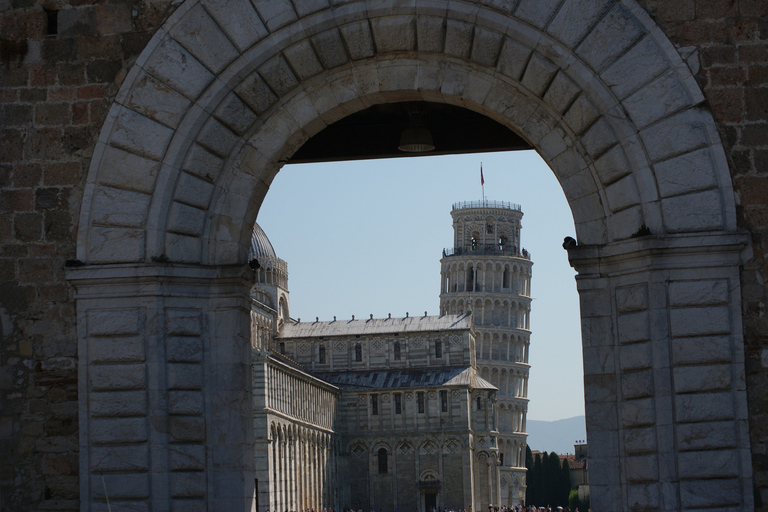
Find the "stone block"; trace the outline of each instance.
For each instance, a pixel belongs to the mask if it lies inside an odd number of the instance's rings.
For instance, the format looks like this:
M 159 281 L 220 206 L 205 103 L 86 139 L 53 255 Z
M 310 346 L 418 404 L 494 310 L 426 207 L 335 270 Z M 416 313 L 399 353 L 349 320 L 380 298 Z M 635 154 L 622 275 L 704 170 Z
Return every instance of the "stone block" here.
M 556 12 L 561 3 L 559 0 L 520 0 L 517 8 L 515 12 L 515 17 L 531 24 L 535 27 L 543 29 L 546 24 Z
M 678 308 L 670 310 L 670 320 L 671 332 L 673 336 L 696 336 L 720 334 L 726 334 L 730 332 L 730 315 L 728 307 L 724 306 L 720 307 Z
M 207 501 L 203 499 L 185 498 L 177 498 L 170 500 L 171 512 L 207 512 L 208 508 Z
M 678 339 L 672 339 L 672 360 L 675 365 L 708 363 L 721 362 L 731 362 L 732 344 L 731 339 L 726 336 L 713 336 L 711 337 L 698 337 Z
M 204 397 L 202 392 L 198 391 L 168 391 L 168 410 L 169 414 L 186 415 L 199 415 L 203 413 L 204 405 Z
M 142 155 L 159 161 L 163 156 L 173 134 L 171 129 L 130 109 L 124 108 L 120 110 L 112 132 L 110 138 L 111 145 L 125 149 L 138 155 Z
M 169 416 L 168 421 L 169 434 L 172 442 L 201 442 L 205 440 L 205 422 L 204 418 L 184 416 Z
M 584 376 L 584 387 L 589 389 L 590 400 L 594 402 L 608 401 L 611 402 L 615 401 L 617 396 L 617 383 L 615 374 L 589 374 Z
M 604 290 L 582 290 L 579 294 L 579 299 L 581 315 L 582 319 L 597 317 L 606 317 L 611 315 L 611 296 Z
M 416 24 L 416 31 L 419 51 L 433 53 L 442 53 L 444 48 L 445 38 L 445 25 L 443 17 L 438 17 L 418 16 Z
M 329 0 L 293 0 L 294 5 L 297 13 L 300 18 L 327 8 L 330 7 Z
M 366 22 L 361 21 L 347 24 L 340 27 L 341 35 L 352 60 L 358 60 L 371 57 L 375 54 L 375 50 L 373 42 L 373 36 L 371 32 L 370 25 Z
M 600 113 L 591 101 L 587 97 L 586 95 L 582 94 L 571 104 L 564 116 L 565 121 L 574 133 L 579 134 L 583 133 L 600 115 Z
M 615 135 L 609 124 L 601 117 L 586 130 L 581 138 L 581 142 L 585 149 L 593 158 L 597 158 L 617 143 Z M 587 119 L 585 118 L 576 116 L 574 123 L 578 122 L 578 119 Z
M 683 452 L 678 455 L 678 460 L 679 474 L 680 478 L 685 480 L 698 479 L 732 477 L 739 477 L 740 460 L 739 453 L 735 450 L 708 450 L 704 451 Z
M 621 346 L 619 357 L 620 361 L 620 368 L 624 371 L 651 368 L 652 366 L 651 344 L 647 342 L 645 343 L 638 343 L 630 345 Z
M 625 399 L 632 399 L 650 397 L 654 395 L 654 384 L 652 371 L 642 371 L 627 373 L 622 373 L 621 378 L 622 397 Z
M 312 42 L 317 50 L 320 61 L 326 69 L 332 69 L 342 65 L 348 62 L 349 58 L 347 54 L 340 33 L 336 28 L 317 35 L 312 38 Z
M 666 197 L 682 194 L 686 192 L 716 188 L 717 180 L 710 148 L 702 148 L 656 164 L 653 167 L 661 196 Z
M 558 67 L 539 53 L 534 52 L 529 60 L 521 81 L 521 84 L 534 94 L 535 96 L 542 97 L 558 70 Z
M 615 431 L 618 427 L 618 422 L 617 407 L 615 403 L 605 402 L 596 402 L 591 400 L 590 392 L 585 388 L 585 405 L 587 430 L 592 434 L 602 431 Z
M 177 127 L 191 103 L 188 99 L 158 79 L 146 73 L 142 73 L 135 81 L 128 96 L 126 104 L 133 110 L 143 115 L 170 127 Z
M 707 479 L 699 480 L 681 481 L 680 486 L 680 491 L 681 505 L 683 509 L 709 508 L 718 506 L 723 507 L 730 505 L 737 505 L 742 503 L 742 480 L 733 478 L 735 479 Z
M 583 347 L 584 372 L 585 376 L 589 375 L 598 374 L 610 373 L 614 372 L 616 366 L 614 349 L 611 347 Z
M 117 390 L 144 389 L 146 386 L 146 366 L 143 364 L 113 364 L 109 365 L 91 365 L 88 371 L 88 381 L 92 390 Z
M 277 55 L 264 63 L 258 70 L 259 74 L 275 94 L 280 97 L 297 87 L 299 83 L 296 77 L 282 55 Z M 260 110 L 256 109 L 257 113 Z M 249 99 L 243 98 L 247 101 Z
M 627 481 L 631 483 L 650 482 L 658 481 L 659 477 L 658 462 L 658 455 L 650 455 L 628 456 L 625 460 L 625 466 Z
M 612 4 L 610 0 L 591 1 L 587 0 L 565 0 L 546 30 L 549 34 L 563 42 L 567 47 L 575 48 L 606 13 Z
M 243 52 L 268 35 L 268 32 L 250 1 L 244 0 L 231 1 L 227 0 L 203 0 L 201 3 L 227 35 L 241 53 Z
M 669 303 L 673 306 L 687 306 L 728 304 L 729 300 L 728 280 L 723 279 L 715 280 L 685 281 L 673 281 L 669 283 Z
M 196 142 L 205 148 L 225 159 L 228 157 L 237 144 L 238 140 L 237 136 L 216 119 L 211 116 L 203 127 L 198 136 Z
M 167 366 L 167 384 L 169 389 L 202 389 L 203 382 L 202 367 L 198 364 L 169 363 Z
M 640 284 L 621 287 L 615 290 L 617 309 L 618 313 L 624 313 L 647 310 L 649 306 L 648 289 L 648 284 Z
M 87 318 L 87 328 L 89 337 L 123 335 L 134 335 L 143 332 L 143 327 L 144 311 L 141 309 L 91 309 L 86 312 Z
M 652 161 L 656 162 L 706 146 L 708 142 L 708 137 L 697 110 L 687 110 L 676 114 L 642 131 L 641 137 Z
M 675 392 L 680 393 L 722 390 L 727 390 L 731 388 L 733 384 L 731 380 L 731 365 L 712 365 L 708 366 L 677 367 L 673 369 Z
M 297 16 L 292 4 L 289 0 L 274 0 L 267 2 L 258 2 L 254 4 L 261 18 L 266 24 L 268 30 L 272 32 L 296 20 Z
M 620 406 L 621 414 L 621 425 L 626 428 L 633 427 L 638 427 L 654 425 L 656 423 L 655 402 L 653 398 L 642 398 L 644 399 L 626 400 L 622 401 Z
M 92 212 L 92 222 L 107 225 L 129 227 L 143 227 L 145 223 L 150 201 L 153 196 L 143 193 L 108 187 L 98 187 L 93 201 Z
M 253 73 L 246 78 L 237 86 L 236 91 L 239 96 L 249 105 L 254 112 L 261 114 L 277 101 L 277 97 L 270 89 L 261 77 L 257 73 Z
M 446 22 L 446 29 L 445 46 L 444 51 L 446 55 L 457 57 L 461 59 L 467 59 L 470 57 L 472 48 L 473 25 L 458 20 L 448 19 Z
M 661 493 L 660 484 L 656 483 L 635 483 L 626 486 L 627 503 L 630 511 L 643 510 L 658 510 Z
M 135 229 L 111 228 L 92 227 L 90 231 L 88 262 L 95 263 L 136 262 L 144 260 L 144 231 Z
M 565 72 L 561 69 L 557 73 L 543 97 L 544 101 L 556 111 L 562 114 L 573 102 L 576 97 L 581 91 L 578 87 Z
M 642 26 L 626 8 L 620 4 L 616 4 L 600 21 L 579 46 L 576 51 L 594 70 L 600 72 L 629 49 L 645 34 L 645 30 Z
M 657 453 L 657 442 L 656 429 L 653 427 L 641 427 L 639 428 L 627 428 L 623 430 L 624 448 L 627 454 L 633 455 L 647 453 Z
M 94 8 L 89 6 L 82 8 L 68 8 L 59 10 L 57 17 L 57 29 L 59 37 L 68 38 L 72 38 L 98 35 L 96 28 Z
M 201 311 L 196 309 L 184 309 L 168 308 L 166 311 L 166 332 L 171 335 L 177 335 L 198 336 L 202 334 L 202 320 Z
M 733 419 L 734 415 L 734 406 L 731 392 L 719 393 L 703 393 L 679 395 L 675 397 L 675 412 L 679 423 L 708 422 Z
M 288 62 L 300 80 L 304 80 L 318 74 L 323 71 L 323 66 L 318 59 L 314 49 L 308 40 L 303 40 L 286 49 L 284 53 Z
M 497 32 L 488 30 L 479 26 L 475 30 L 471 53 L 471 59 L 479 64 L 490 67 L 495 67 L 504 39 L 503 35 Z
M 224 164 L 224 160 L 209 151 L 201 146 L 195 144 L 190 148 L 183 166 L 183 170 L 187 171 L 207 181 L 199 184 L 199 180 L 193 181 L 191 176 L 186 176 L 182 173 L 180 177 L 180 184 L 176 192 L 175 199 L 184 202 L 188 204 L 207 207 L 210 196 L 213 190 L 213 185 L 209 182 L 214 182 L 218 176 L 220 171 Z M 200 193 L 201 195 L 191 196 Z
M 209 15 L 200 3 L 192 7 L 171 29 L 171 35 L 194 56 L 200 62 L 216 74 L 220 73 L 226 66 L 239 56 L 239 52 L 228 39 L 226 35 Z
M 237 96 L 233 93 L 229 93 L 222 101 L 216 109 L 215 116 L 235 133 L 241 136 L 245 134 L 248 130 L 257 120 L 257 115 Z
M 706 422 L 704 423 L 698 423 L 682 424 L 676 425 L 676 435 L 681 451 L 692 450 L 721 449 L 724 448 L 735 448 L 737 439 L 736 430 L 732 422 Z
M 618 338 L 620 343 L 632 343 L 640 341 L 644 341 L 650 339 L 650 332 L 649 315 L 648 311 L 640 311 L 640 312 L 621 314 L 618 318 Z
M 640 199 L 637 185 L 633 176 L 627 176 L 609 185 L 605 189 L 606 196 L 610 210 L 616 212 L 623 210 L 629 207 L 640 203 Z
M 105 488 L 110 500 L 127 499 L 136 499 L 149 498 L 149 473 L 107 473 L 91 479 L 91 498 L 99 500 L 105 500 Z
M 149 72 L 182 93 L 189 98 L 193 99 L 198 97 L 214 79 L 214 75 L 184 48 L 169 36 L 161 41 L 144 66 Z
M 153 191 L 156 178 L 161 164 L 155 161 L 136 154 L 127 152 L 118 148 L 106 146 L 103 151 L 98 180 L 102 184 L 140 192 L 149 193 Z
M 376 47 L 379 53 L 387 53 L 399 51 L 410 51 L 415 50 L 416 34 L 416 27 L 415 18 L 411 16 L 388 16 L 371 20 L 371 26 Z
M 707 191 L 666 198 L 662 200 L 662 211 L 669 233 L 717 230 L 723 229 L 724 225 L 721 203 L 720 190 Z
M 674 71 L 668 71 L 659 77 L 627 97 L 622 104 L 637 128 L 642 128 L 692 104 L 690 97 Z
M 90 422 L 89 436 L 92 443 L 99 444 L 120 444 L 146 442 L 148 439 L 147 418 L 134 417 L 129 418 L 93 418 Z
M 90 448 L 89 453 L 90 470 L 95 473 L 114 472 L 133 472 L 148 471 L 149 465 L 148 446 L 143 446 L 132 445 L 130 446 L 95 446 Z
M 167 339 L 167 356 L 169 362 L 181 362 L 198 363 L 202 361 L 203 345 L 201 338 L 187 337 L 172 337 Z
M 175 498 L 182 497 L 201 497 L 205 496 L 206 482 L 206 474 L 203 472 L 192 472 L 186 471 L 184 472 L 173 472 L 170 476 L 170 490 L 171 496 Z
M 123 336 L 119 337 L 106 337 L 90 338 L 88 344 L 88 360 L 92 363 L 136 362 L 141 362 L 145 361 L 144 341 L 142 337 L 138 336 Z
M 148 414 L 148 404 L 146 391 L 140 390 L 136 391 L 121 391 L 99 392 L 90 392 L 88 396 L 89 410 L 92 417 L 112 417 L 145 416 Z
M 206 450 L 204 445 L 192 444 L 176 444 L 169 446 L 169 468 L 173 471 L 184 471 L 203 470 L 206 466 Z
M 205 226 L 206 214 L 206 210 L 199 209 L 194 207 L 185 205 L 177 202 L 173 202 L 169 214 L 167 229 L 172 232 L 179 234 L 183 234 L 195 236 L 201 236 Z
M 185 263 L 198 263 L 201 261 L 202 239 L 199 237 L 167 232 L 165 238 L 165 253 L 170 261 Z
M 604 71 L 601 76 L 619 98 L 622 99 L 629 95 L 632 91 L 643 86 L 662 73 L 668 65 L 662 51 L 651 36 L 646 36 L 636 45 L 630 49 Z

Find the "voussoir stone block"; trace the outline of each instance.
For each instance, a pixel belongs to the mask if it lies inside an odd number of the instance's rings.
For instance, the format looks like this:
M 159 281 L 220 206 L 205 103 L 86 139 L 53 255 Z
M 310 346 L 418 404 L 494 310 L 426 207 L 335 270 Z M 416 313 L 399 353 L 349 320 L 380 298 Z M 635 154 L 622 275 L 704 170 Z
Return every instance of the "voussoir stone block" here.
M 144 248 L 145 234 L 143 230 L 135 229 L 93 227 L 90 231 L 88 261 L 95 263 L 126 262 L 137 262 L 144 259 Z
M 314 45 L 317 49 L 320 61 L 326 69 L 332 69 L 348 62 L 349 58 L 346 52 L 342 37 L 337 29 L 333 29 L 317 35 L 312 38 Z
M 473 34 L 473 25 L 461 21 L 449 19 L 446 23 L 445 53 L 450 56 L 457 57 L 463 59 L 468 59 L 471 53 Z
M 262 22 L 252 4 L 247 0 L 201 0 L 201 3 L 231 40 L 237 47 L 239 51 L 243 52 L 268 35 L 268 31 Z
M 389 16 L 387 17 L 377 18 L 371 21 L 371 26 L 373 31 L 373 35 L 378 53 L 386 53 L 400 51 L 410 51 L 415 49 L 416 35 L 415 18 L 411 16 Z
M 277 102 L 277 97 L 262 78 L 256 73 L 252 73 L 239 84 L 236 88 L 236 92 L 251 108 L 255 113 L 260 114 Z
M 633 91 L 641 87 L 663 72 L 668 66 L 662 51 L 651 36 L 645 36 L 641 41 L 611 64 L 601 75 L 606 84 L 610 87 L 619 99 L 624 99 Z
M 163 82 L 147 73 L 142 73 L 140 77 L 136 80 L 130 92 L 125 105 L 143 115 L 170 127 L 176 128 L 191 104 L 190 100 Z
M 196 236 L 200 236 L 204 228 L 206 211 L 204 210 L 176 202 L 174 202 L 169 213 L 169 217 L 167 227 L 168 230 L 175 233 Z
M 640 132 L 641 137 L 652 161 L 656 162 L 706 146 L 708 142 L 707 134 L 697 111 L 689 109 L 673 115 L 647 128 Z
M 491 67 L 496 65 L 497 59 L 504 39 L 502 34 L 478 26 L 475 28 L 471 54 L 471 59 L 482 65 Z
M 418 16 L 416 23 L 416 30 L 419 52 L 442 53 L 444 48 L 445 38 L 445 21 L 443 17 L 422 16 Z
M 591 29 L 610 7 L 613 2 L 612 0 L 565 0 L 546 30 L 549 34 L 563 42 L 567 47 L 576 47 Z
M 147 117 L 127 108 L 122 108 L 119 113 L 110 140 L 111 145 L 125 149 L 133 153 L 157 160 L 162 158 L 173 134 L 173 130 Z
M 710 148 L 703 148 L 670 159 L 653 165 L 653 167 L 661 196 L 666 197 L 682 194 L 688 192 L 716 188 L 717 181 Z
M 214 75 L 184 48 L 170 37 L 165 37 L 160 43 L 148 60 L 144 67 L 149 72 L 185 95 L 189 98 L 197 98 L 214 79 Z
M 571 104 L 576 97 L 581 91 L 577 85 L 573 81 L 563 70 L 559 70 L 547 90 L 543 98 L 545 102 L 558 112 L 563 113 Z
M 236 94 L 232 93 L 225 97 L 215 112 L 216 117 L 235 133 L 241 136 L 245 134 L 248 130 L 257 120 L 257 116 Z
M 193 144 L 190 149 L 182 166 L 183 170 L 195 175 L 209 182 L 213 182 L 218 176 L 224 163 L 223 159 L 197 144 Z M 201 204 L 202 199 L 190 200 L 190 204 Z M 182 173 L 179 180 L 189 179 Z M 194 185 L 198 187 L 201 185 Z M 189 184 L 185 183 L 185 186 Z
M 213 117 L 210 117 L 203 127 L 198 136 L 196 143 L 224 158 L 226 158 L 238 143 L 238 137 L 221 123 Z
M 545 57 L 538 53 L 533 53 L 529 61 L 522 79 L 520 83 L 538 97 L 542 97 L 552 80 L 558 69 L 556 65 Z
M 131 191 L 108 187 L 99 187 L 93 203 L 93 217 L 96 222 L 106 225 L 130 227 L 141 227 L 145 224 L 147 212 L 152 196 L 144 193 Z
M 559 0 L 520 0 L 519 4 L 515 12 L 515 17 L 531 24 L 542 29 L 557 10 L 561 3 Z
M 273 92 L 279 97 L 284 95 L 299 85 L 299 81 L 281 54 L 266 61 L 259 69 L 258 72 Z
M 578 47 L 576 51 L 594 70 L 600 72 L 630 48 L 644 35 L 645 31 L 642 27 L 627 9 L 617 2 L 610 11 L 600 21 Z
M 692 103 L 687 91 L 679 80 L 675 71 L 669 71 L 647 84 L 626 98 L 622 104 L 637 127 L 642 128 L 671 114 L 687 106 Z
M 375 50 L 373 42 L 373 36 L 371 32 L 370 25 L 366 22 L 362 21 L 347 24 L 340 27 L 340 31 L 352 60 L 358 60 L 371 57 L 375 54 Z
M 110 146 L 105 146 L 102 155 L 98 179 L 100 183 L 109 186 L 146 193 L 153 192 L 156 178 L 160 168 L 160 164 L 154 160 Z
M 175 201 L 200 208 L 207 208 L 215 188 L 209 181 L 198 178 L 182 171 L 179 175 L 178 181 L 174 196 Z M 214 168 L 212 172 L 216 172 Z
M 532 52 L 532 49 L 510 38 L 505 38 L 498 61 L 498 70 L 503 74 L 515 80 L 519 80 L 524 70 L 526 69 L 526 65 Z

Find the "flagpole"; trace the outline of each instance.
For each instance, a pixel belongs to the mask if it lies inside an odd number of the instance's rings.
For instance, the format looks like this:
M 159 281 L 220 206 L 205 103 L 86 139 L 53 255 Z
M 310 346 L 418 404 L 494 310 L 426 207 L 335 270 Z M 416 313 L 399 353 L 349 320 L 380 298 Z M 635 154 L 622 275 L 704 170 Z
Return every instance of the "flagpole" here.
M 482 161 L 480 166 L 481 176 L 481 188 L 482 198 L 481 196 L 482 201 L 482 205 L 485 206 L 484 184 L 484 180 L 482 168 Z

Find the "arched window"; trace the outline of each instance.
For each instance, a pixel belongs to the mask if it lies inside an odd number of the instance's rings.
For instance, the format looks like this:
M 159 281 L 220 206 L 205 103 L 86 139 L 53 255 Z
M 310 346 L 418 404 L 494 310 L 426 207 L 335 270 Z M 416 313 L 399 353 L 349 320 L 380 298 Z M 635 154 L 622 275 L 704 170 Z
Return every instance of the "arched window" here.
M 440 392 L 441 408 L 441 412 L 448 412 L 448 397 L 447 390 L 441 390 Z
M 393 350 L 394 348 L 394 360 L 398 361 L 401 360 L 401 349 L 400 342 L 395 340 Z
M 326 352 L 324 345 L 320 345 L 319 347 L 318 354 L 318 362 L 321 364 L 325 364 Z
M 280 342 L 279 345 L 279 350 L 281 355 L 285 355 L 286 351 L 285 343 L 284 342 Z
M 507 242 L 507 240 L 506 236 L 502 236 L 504 235 L 500 236 L 498 242 L 499 250 L 502 251 L 503 251 L 505 246 Z
M 478 411 L 483 409 L 483 405 L 481 397 L 478 395 L 476 399 L 477 407 L 477 409 Z
M 510 286 L 509 273 L 509 269 L 505 267 L 503 274 L 502 283 L 502 287 L 505 288 L 509 288 Z
M 467 271 L 467 276 L 466 291 L 474 291 L 474 282 L 475 276 L 474 269 L 471 265 Z
M 378 474 L 388 474 L 388 456 L 387 452 L 385 448 L 380 448 L 378 451 Z
M 379 411 L 378 406 L 378 394 L 372 394 L 371 397 L 371 414 L 374 415 L 378 415 Z
M 356 343 L 355 346 L 355 361 L 357 362 L 361 362 L 362 360 L 362 347 L 360 343 Z
M 435 358 L 442 358 L 442 343 L 440 340 L 436 340 L 435 343 Z

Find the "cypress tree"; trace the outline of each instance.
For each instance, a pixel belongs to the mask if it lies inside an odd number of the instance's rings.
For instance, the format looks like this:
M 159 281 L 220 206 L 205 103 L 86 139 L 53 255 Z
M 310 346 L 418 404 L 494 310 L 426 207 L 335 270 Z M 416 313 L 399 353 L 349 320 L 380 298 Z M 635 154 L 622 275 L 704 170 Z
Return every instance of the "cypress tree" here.
M 527 470 L 526 475 L 526 486 L 525 501 L 525 505 L 528 505 L 532 503 L 532 495 L 533 469 L 534 463 L 532 453 L 530 447 L 526 445 L 526 451 L 525 466 Z
M 532 504 L 539 506 L 544 498 L 544 477 L 542 459 L 541 454 L 537 453 L 534 458 L 533 471 L 533 479 Z
M 567 458 L 565 458 L 562 463 L 561 480 L 562 478 L 561 487 L 561 497 L 562 503 L 559 504 L 564 507 L 568 505 L 569 498 L 569 494 L 571 489 L 570 474 L 570 470 L 569 463 Z

